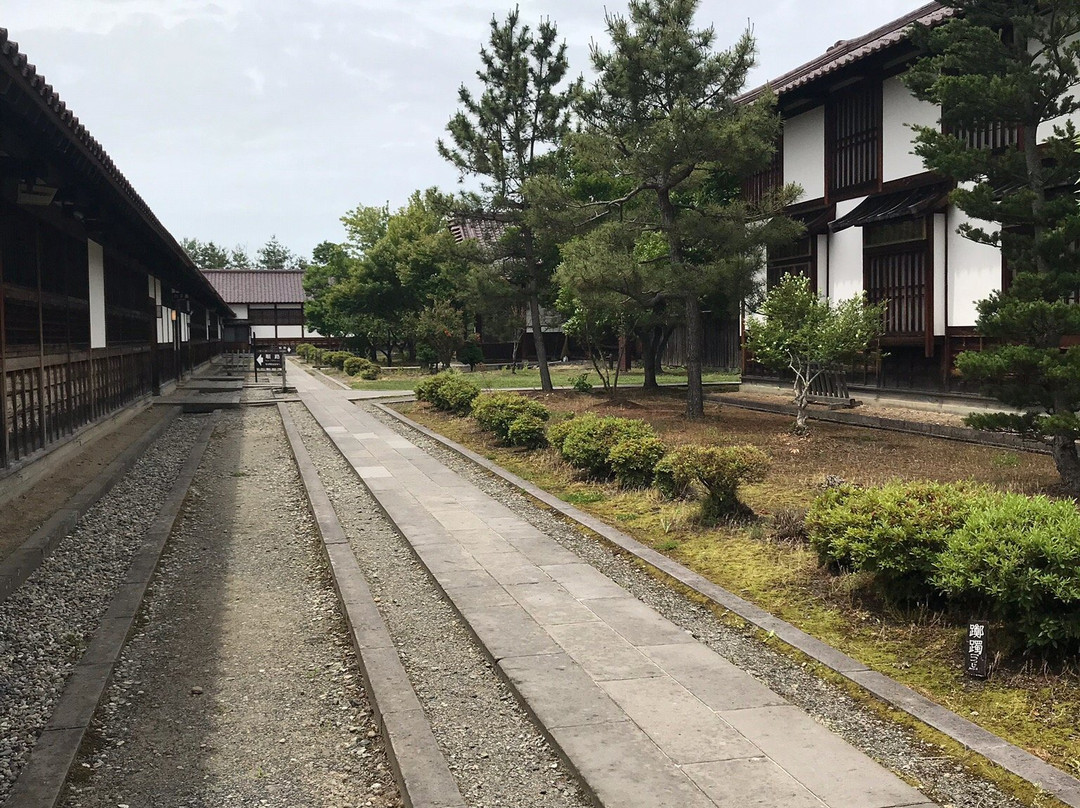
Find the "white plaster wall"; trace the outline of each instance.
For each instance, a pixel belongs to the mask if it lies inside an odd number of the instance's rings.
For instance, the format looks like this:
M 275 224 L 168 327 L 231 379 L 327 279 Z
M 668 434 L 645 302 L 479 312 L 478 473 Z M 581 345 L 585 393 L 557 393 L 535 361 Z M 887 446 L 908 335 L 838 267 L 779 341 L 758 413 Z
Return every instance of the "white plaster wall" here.
M 275 327 L 272 325 L 257 325 L 252 327 L 256 340 L 274 339 L 275 335 Z
M 1071 119 L 1074 125 L 1080 130 L 1080 113 L 1074 113 L 1073 115 L 1061 116 L 1053 120 L 1041 124 L 1038 130 L 1037 138 L 1040 142 L 1053 135 L 1053 127 L 1056 125 L 1063 126 L 1067 120 Z M 1080 89 L 1077 85 L 1072 85 L 1069 94 L 1076 96 Z M 1080 36 L 1074 36 L 1067 41 L 1071 44 L 1076 42 Z M 1033 51 L 1037 47 L 1035 43 L 1031 43 L 1029 49 Z
M 248 305 L 241 303 L 230 303 L 230 307 L 235 314 L 236 319 L 241 320 L 247 319 L 248 315 Z
M 831 300 L 840 301 L 856 296 L 863 291 L 863 232 L 861 227 L 851 227 L 831 235 L 829 251 L 829 282 L 828 295 Z M 862 197 L 837 203 L 836 217 L 841 218 L 850 212 L 866 198 Z
M 958 225 L 971 220 L 962 212 L 951 205 L 948 214 L 948 262 L 949 266 L 948 291 L 948 326 L 973 327 L 978 317 L 976 303 L 1000 288 L 1002 269 L 1001 253 L 997 248 L 975 243 L 956 232 Z
M 783 147 L 784 183 L 798 183 L 803 189 L 802 200 L 816 199 L 825 196 L 825 110 L 822 106 L 788 119 L 784 124 Z
M 190 315 L 183 313 L 178 313 L 178 321 L 180 332 L 181 342 L 190 342 Z
M 933 299 L 934 335 L 941 336 L 945 335 L 946 297 L 946 276 L 947 268 L 946 264 L 947 248 L 947 214 L 936 214 L 932 217 L 933 249 Z
M 291 326 L 280 326 L 279 324 L 277 334 L 278 338 L 285 339 L 301 339 L 304 335 L 304 331 L 303 327 L 299 325 Z
M 817 245 L 817 291 L 819 296 L 828 297 L 829 291 L 827 287 L 830 266 L 830 238 L 828 234 L 816 235 Z
M 911 124 L 938 127 L 941 110 L 938 106 L 915 98 L 904 85 L 899 75 L 883 81 L 883 181 L 887 182 L 921 173 L 926 170 L 921 158 L 912 153 L 914 133 Z
M 104 284 L 104 258 L 102 245 L 88 239 L 89 304 L 91 348 L 101 348 L 106 347 L 105 289 Z

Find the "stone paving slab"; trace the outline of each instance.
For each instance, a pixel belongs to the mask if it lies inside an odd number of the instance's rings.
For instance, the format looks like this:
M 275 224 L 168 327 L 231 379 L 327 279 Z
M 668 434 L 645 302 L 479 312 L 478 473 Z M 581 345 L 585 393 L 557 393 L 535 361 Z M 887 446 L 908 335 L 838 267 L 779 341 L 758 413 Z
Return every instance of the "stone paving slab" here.
M 927 802 L 924 796 L 640 601 L 524 520 L 360 409 L 335 401 L 340 393 L 299 380 L 296 386 L 314 416 L 360 475 L 521 700 L 535 716 L 600 805 L 623 808 L 677 805 L 692 808 L 739 804 L 734 797 L 757 782 L 776 799 L 758 804 L 874 808 L 895 808 Z M 369 457 L 375 457 L 382 472 L 372 475 Z

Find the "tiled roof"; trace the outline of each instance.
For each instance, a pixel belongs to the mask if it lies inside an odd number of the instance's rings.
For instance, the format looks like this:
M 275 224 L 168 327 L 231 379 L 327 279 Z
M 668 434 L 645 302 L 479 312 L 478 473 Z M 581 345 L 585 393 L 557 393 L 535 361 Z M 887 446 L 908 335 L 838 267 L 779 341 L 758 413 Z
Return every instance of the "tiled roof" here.
M 930 26 L 940 25 L 957 13 L 955 9 L 932 2 L 859 38 L 839 41 L 821 56 L 744 95 L 741 100 L 750 101 L 761 95 L 768 85 L 779 95 L 792 91 L 904 40 L 910 27 L 917 23 Z
M 60 134 L 55 147 L 59 151 L 67 151 L 63 141 L 70 143 L 90 167 L 91 172 L 98 174 L 118 193 L 123 203 L 131 208 L 150 228 L 177 260 L 186 278 L 198 286 L 210 301 L 216 297 L 180 246 L 116 166 L 104 149 L 60 98 L 54 89 L 19 50 L 17 42 L 10 40 L 7 28 L 0 28 L 0 62 L 32 100 L 36 98 L 43 109 L 44 117 Z M 39 127 L 48 129 L 48 124 L 42 125 L 39 115 L 32 115 L 29 110 L 19 109 L 22 114 L 38 122 Z M 220 307 L 223 301 L 213 300 Z
M 449 228 L 458 243 L 471 239 L 476 240 L 485 246 L 492 246 L 501 238 L 507 227 L 506 223 L 492 219 L 470 218 L 460 218 L 449 223 Z
M 245 270 L 229 269 L 225 270 L 202 270 L 203 274 L 228 304 L 248 303 L 265 304 L 269 303 L 290 304 L 303 303 L 306 299 L 302 284 L 303 270 Z

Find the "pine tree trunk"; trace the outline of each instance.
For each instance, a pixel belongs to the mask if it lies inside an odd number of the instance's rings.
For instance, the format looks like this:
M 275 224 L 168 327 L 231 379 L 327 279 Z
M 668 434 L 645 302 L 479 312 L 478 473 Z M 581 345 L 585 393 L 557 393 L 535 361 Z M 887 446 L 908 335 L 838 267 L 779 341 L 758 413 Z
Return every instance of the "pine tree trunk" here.
M 685 299 L 685 310 L 687 350 L 687 383 L 686 416 L 690 419 L 697 419 L 703 417 L 702 359 L 702 344 L 703 338 L 702 315 L 698 298 L 692 294 L 688 294 Z
M 540 316 L 539 295 L 534 284 L 529 292 L 529 303 L 533 329 L 534 342 L 541 381 L 542 390 L 546 392 L 552 392 L 553 388 L 544 345 Z
M 647 330 L 644 339 L 643 361 L 644 377 L 643 389 L 658 389 L 659 385 L 657 379 L 659 363 L 660 348 L 662 340 L 662 326 L 656 326 Z
M 1051 450 L 1054 461 L 1062 482 L 1070 495 L 1075 496 L 1080 496 L 1080 457 L 1077 452 L 1076 441 L 1070 436 L 1053 436 L 1051 440 Z

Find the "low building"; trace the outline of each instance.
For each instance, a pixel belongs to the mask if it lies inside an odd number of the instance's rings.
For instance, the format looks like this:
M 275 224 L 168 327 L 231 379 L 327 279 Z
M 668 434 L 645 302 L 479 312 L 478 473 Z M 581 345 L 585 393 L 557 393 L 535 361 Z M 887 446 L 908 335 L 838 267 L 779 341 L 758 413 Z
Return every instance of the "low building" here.
M 203 270 L 203 274 L 234 312 L 234 317 L 224 323 L 224 340 L 231 349 L 246 349 L 253 339 L 260 344 L 271 343 L 291 351 L 300 343 L 322 344 L 328 342 L 322 335 L 306 326 L 304 309 L 306 298 L 302 283 L 304 274 L 303 270 L 283 269 L 225 269 L 221 270 Z
M 781 184 L 796 183 L 804 189 L 802 199 L 787 212 L 806 224 L 806 235 L 789 248 L 769 255 L 765 280 L 770 287 L 786 273 L 805 274 L 821 295 L 839 301 L 864 291 L 872 302 L 888 300 L 882 361 L 848 371 L 850 381 L 872 386 L 930 392 L 966 390 L 964 381 L 953 370 L 956 354 L 982 344 L 976 329 L 977 304 L 1007 282 L 1001 250 L 973 242 L 956 231 L 968 218 L 947 200 L 952 183 L 927 171 L 914 151 L 912 125 L 939 126 L 940 108 L 915 98 L 902 81 L 918 53 L 906 34 L 914 23 L 935 26 L 952 17 L 955 10 L 932 2 L 864 36 L 836 44 L 820 57 L 769 82 L 777 97 L 785 127 L 772 165 L 745 185 L 744 193 L 751 198 Z M 969 135 L 988 148 L 1012 148 L 1017 144 L 1016 131 L 1002 125 Z M 759 97 L 762 87 L 745 95 L 747 100 Z
M 94 422 L 167 385 L 221 351 L 221 323 L 232 312 L 90 134 L 8 36 L 6 29 L 0 29 L 0 402 L 0 476 Z

